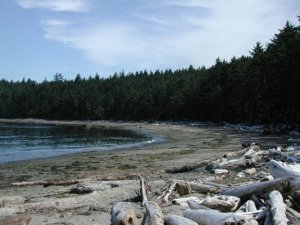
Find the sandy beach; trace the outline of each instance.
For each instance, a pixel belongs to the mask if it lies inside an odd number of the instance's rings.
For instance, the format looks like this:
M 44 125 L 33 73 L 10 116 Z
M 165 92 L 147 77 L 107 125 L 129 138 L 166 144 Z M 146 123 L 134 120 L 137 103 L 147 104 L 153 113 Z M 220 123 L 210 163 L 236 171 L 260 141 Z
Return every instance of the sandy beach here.
M 220 127 L 208 126 L 203 127 L 182 125 L 175 125 L 171 123 L 148 123 L 93 121 L 73 121 L 69 122 L 26 119 L 27 120 L 0 120 L 0 122 L 9 122 L 66 125 L 74 125 L 85 126 L 87 130 L 91 126 L 111 127 L 131 130 L 162 138 L 164 141 L 134 148 L 117 150 L 106 152 L 95 151 L 91 152 L 66 155 L 58 157 L 0 164 L 0 196 L 17 196 L 22 200 L 11 207 L 11 212 L 22 212 L 22 210 L 32 218 L 30 225 L 51 225 L 66 224 L 70 225 L 97 224 L 110 224 L 110 215 L 111 207 L 118 201 L 129 201 L 134 202 L 140 221 L 144 211 L 135 199 L 139 189 L 139 182 L 137 178 L 121 181 L 101 181 L 108 177 L 135 174 L 141 174 L 151 186 L 153 195 L 158 195 L 166 186 L 166 182 L 171 179 L 181 179 L 191 181 L 210 176 L 208 172 L 200 169 L 185 173 L 177 174 L 169 174 L 164 170 L 178 166 L 187 165 L 205 159 L 210 159 L 214 157 L 220 157 L 226 153 L 242 149 L 242 145 L 245 141 L 243 134 L 233 133 Z M 60 180 L 73 180 L 71 179 L 83 180 L 91 183 L 100 182 L 103 187 L 93 193 L 84 195 L 69 194 L 72 185 L 66 186 L 60 186 L 52 185 L 46 188 L 41 185 L 19 186 L 12 186 L 12 182 Z M 165 213 L 181 212 L 181 207 L 168 204 L 162 208 Z M 226 179 L 229 183 L 235 174 L 231 173 Z M 2 211 L 0 207 L 0 216 L 11 213 Z M 41 207 L 42 202 L 49 205 L 49 207 Z

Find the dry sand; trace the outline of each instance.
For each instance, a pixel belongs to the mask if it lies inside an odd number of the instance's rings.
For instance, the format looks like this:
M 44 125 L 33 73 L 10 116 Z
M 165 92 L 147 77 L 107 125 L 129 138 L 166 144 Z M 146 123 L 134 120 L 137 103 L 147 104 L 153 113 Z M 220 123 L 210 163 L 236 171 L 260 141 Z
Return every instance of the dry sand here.
M 100 152 L 96 151 L 85 153 L 67 155 L 51 158 L 9 163 L 0 165 L 0 197 L 7 196 L 22 196 L 21 204 L 14 202 L 3 203 L 2 205 L 12 205 L 11 210 L 24 211 L 32 217 L 30 225 L 54 225 L 65 224 L 72 225 L 98 224 L 110 224 L 110 210 L 114 203 L 121 201 L 132 201 L 141 219 L 144 212 L 136 198 L 139 188 L 139 180 L 116 181 L 106 182 L 111 188 L 96 191 L 90 194 L 78 195 L 69 193 L 72 186 L 54 186 L 44 187 L 40 185 L 17 187 L 12 187 L 10 183 L 25 181 L 87 179 L 94 183 L 109 175 L 120 175 L 136 173 L 140 174 L 151 184 L 153 196 L 157 197 L 167 186 L 166 181 L 172 179 L 196 180 L 211 175 L 202 169 L 180 174 L 167 174 L 165 169 L 196 162 L 201 160 L 223 155 L 227 152 L 240 150 L 243 142 L 243 134 L 233 133 L 223 128 L 210 126 L 204 127 L 197 127 L 164 123 L 151 124 L 145 123 L 126 123 L 99 121 L 89 122 L 80 122 L 76 121 L 68 122 L 56 121 L 34 120 L 5 120 L 5 122 L 13 122 L 26 123 L 78 125 L 88 128 L 92 126 L 101 126 L 132 130 L 150 135 L 163 137 L 164 141 L 130 149 L 124 149 L 107 152 Z M 163 207 L 164 213 L 173 213 L 182 214 L 181 207 L 166 203 Z M 1 209 L 1 197 L 0 200 L 0 215 L 6 214 Z M 227 178 L 229 183 L 234 174 Z M 43 207 L 42 204 L 47 204 L 52 207 Z

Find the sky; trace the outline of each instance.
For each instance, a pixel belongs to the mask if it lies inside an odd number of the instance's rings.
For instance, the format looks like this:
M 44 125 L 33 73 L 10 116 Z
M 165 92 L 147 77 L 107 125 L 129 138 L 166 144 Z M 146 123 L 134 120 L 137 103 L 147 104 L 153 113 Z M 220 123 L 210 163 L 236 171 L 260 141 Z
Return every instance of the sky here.
M 44 80 L 52 80 L 55 73 L 62 73 L 66 79 L 74 79 L 78 73 L 83 77 L 93 76 L 97 73 L 102 77 L 107 77 L 117 72 L 133 72 L 145 69 L 149 71 L 184 68 L 192 65 L 196 68 L 203 66 L 210 67 L 218 57 L 229 61 L 234 56 L 248 55 L 258 41 L 266 45 L 283 26 L 288 21 L 295 25 L 299 24 L 297 17 L 300 13 L 300 0 L 131 0 L 0 0 L 0 79 L 17 81 L 25 78 L 40 82 Z

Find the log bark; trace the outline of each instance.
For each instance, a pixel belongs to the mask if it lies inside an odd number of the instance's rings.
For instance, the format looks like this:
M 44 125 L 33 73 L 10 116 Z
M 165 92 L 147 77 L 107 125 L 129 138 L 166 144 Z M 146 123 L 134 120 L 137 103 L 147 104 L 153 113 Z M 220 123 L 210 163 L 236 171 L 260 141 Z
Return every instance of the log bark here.
M 272 191 L 269 195 L 269 200 L 271 207 L 270 209 L 273 216 L 273 221 L 274 225 L 287 225 L 287 220 L 285 212 L 286 212 L 286 207 L 284 201 L 283 203 L 283 198 L 279 191 Z
M 214 186 L 205 184 L 189 182 L 188 184 L 190 185 L 191 189 L 191 190 L 202 193 L 206 194 L 207 193 L 218 193 L 219 190 L 220 189 Z
M 168 216 L 164 216 L 164 225 L 198 225 L 197 223 L 192 220 L 191 220 L 187 218 L 175 215 L 166 215 Z
M 111 224 L 114 225 L 136 225 L 137 223 L 137 217 L 133 207 L 132 207 L 131 203 L 127 202 L 117 202 L 113 207 L 111 213 Z
M 212 160 L 216 160 L 215 159 L 214 157 L 213 159 L 200 161 L 200 162 L 189 165 L 181 166 L 182 167 L 177 167 L 169 169 L 166 170 L 166 173 L 170 173 L 174 174 L 178 173 L 182 173 L 194 170 L 206 165 L 212 161 Z
M 161 209 L 158 204 L 152 201 L 147 201 L 146 205 L 145 203 L 146 210 L 146 214 L 143 225 L 164 225 L 163 217 L 163 213 L 162 213 Z
M 31 217 L 27 215 L 23 214 L 19 214 L 17 215 L 13 215 L 5 217 L 2 219 L 0 219 L 0 225 L 25 225 L 29 224 L 30 220 L 31 222 Z
M 62 180 L 44 181 L 33 181 L 15 182 L 10 184 L 13 186 L 27 186 L 40 185 L 44 185 L 42 186 L 46 187 L 54 185 L 61 186 L 66 186 L 79 183 L 85 181 L 87 181 L 82 179 L 80 180 Z
M 272 181 L 267 181 L 258 183 L 254 183 L 242 186 L 235 187 L 229 188 L 220 192 L 220 194 L 225 195 L 235 196 L 241 198 L 242 200 L 246 200 L 250 198 L 253 195 L 262 195 L 274 190 L 278 190 L 283 192 L 289 189 L 289 179 L 287 178 L 279 178 Z

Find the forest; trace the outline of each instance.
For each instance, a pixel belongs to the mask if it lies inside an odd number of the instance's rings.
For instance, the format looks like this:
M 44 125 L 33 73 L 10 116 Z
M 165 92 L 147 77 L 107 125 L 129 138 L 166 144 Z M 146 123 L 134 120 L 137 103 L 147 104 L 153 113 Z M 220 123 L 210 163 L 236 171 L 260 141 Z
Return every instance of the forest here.
M 28 117 L 49 119 L 78 120 L 114 119 L 119 120 L 190 120 L 219 122 L 224 121 L 235 123 L 262 124 L 276 124 L 280 123 L 300 126 L 300 27 L 287 22 L 285 26 L 264 46 L 258 42 L 246 56 L 234 57 L 229 61 L 218 58 L 213 66 L 207 68 L 203 66 L 198 68 L 191 66 L 173 71 L 169 69 L 164 71 L 142 71 L 125 74 L 124 72 L 116 73 L 107 78 L 102 78 L 97 74 L 85 79 L 78 74 L 74 80 L 66 80 L 61 73 L 55 74 L 52 81 L 44 81 L 39 83 L 30 79 L 21 81 L 9 81 L 2 79 L 0 83 L 0 118 L 28 118 Z

